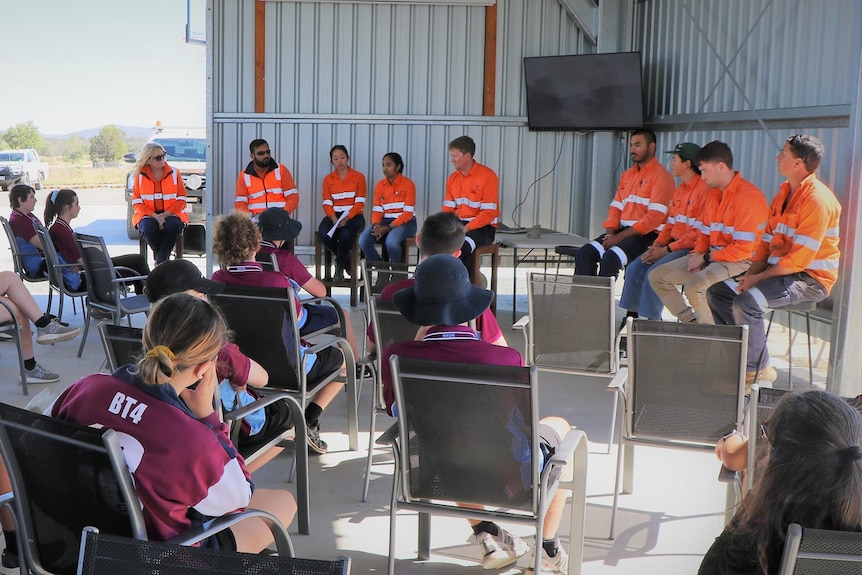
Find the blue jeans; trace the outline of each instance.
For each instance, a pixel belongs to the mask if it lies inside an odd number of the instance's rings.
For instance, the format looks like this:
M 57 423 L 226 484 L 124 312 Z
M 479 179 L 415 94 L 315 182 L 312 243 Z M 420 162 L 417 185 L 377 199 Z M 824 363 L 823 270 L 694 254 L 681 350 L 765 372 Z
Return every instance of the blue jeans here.
M 375 239 L 372 233 L 372 226 L 367 227 L 360 236 L 359 240 L 359 244 L 366 259 L 370 261 L 379 261 L 382 259 L 375 246 L 378 243 L 384 243 L 390 262 L 400 262 L 402 259 L 402 245 L 407 237 L 416 236 L 417 228 L 417 222 L 415 217 L 406 223 L 393 228 L 380 240 Z M 383 218 L 381 225 L 390 225 L 394 220 L 394 218 Z
M 828 295 L 826 288 L 805 272 L 801 272 L 793 275 L 772 277 L 760 282 L 752 289 L 738 294 L 725 282 L 714 284 L 707 292 L 707 299 L 716 323 L 722 325 L 749 325 L 749 332 L 747 362 L 747 371 L 752 372 L 766 367 L 769 363 L 769 359 L 763 313 L 785 306 L 805 302 L 819 302 Z
M 644 263 L 640 257 L 634 259 L 626 268 L 624 285 L 619 306 L 631 312 L 637 312 L 639 316 L 651 319 L 661 319 L 661 313 L 664 306 L 661 300 L 653 289 L 650 283 L 646 281 L 647 275 L 652 266 L 660 265 L 687 255 L 692 250 L 689 248 L 673 251 L 651 264 Z
M 137 228 L 139 232 L 154 253 L 156 266 L 168 260 L 178 238 L 182 233 L 185 227 L 184 223 L 177 215 L 172 215 L 166 218 L 163 228 L 160 228 L 158 223 L 153 217 L 144 217 L 138 224 Z
M 319 225 L 317 235 L 323 245 L 336 256 L 336 262 L 342 266 L 348 275 L 352 275 L 356 272 L 350 268 L 350 253 L 353 246 L 354 239 L 361 231 L 365 226 L 365 220 L 363 215 L 359 214 L 351 218 L 347 219 L 345 225 L 335 231 L 332 237 L 328 236 L 327 233 L 333 226 L 332 220 L 328 216 L 324 216 Z

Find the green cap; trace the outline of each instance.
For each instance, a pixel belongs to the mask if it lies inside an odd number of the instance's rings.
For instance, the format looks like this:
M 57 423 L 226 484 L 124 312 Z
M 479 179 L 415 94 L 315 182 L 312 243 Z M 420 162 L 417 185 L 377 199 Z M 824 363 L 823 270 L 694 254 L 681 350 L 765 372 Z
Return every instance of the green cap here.
M 701 149 L 697 144 L 686 142 L 677 145 L 674 150 L 665 151 L 664 153 L 679 155 L 681 159 L 691 161 L 693 164 L 696 160 L 696 158 Z

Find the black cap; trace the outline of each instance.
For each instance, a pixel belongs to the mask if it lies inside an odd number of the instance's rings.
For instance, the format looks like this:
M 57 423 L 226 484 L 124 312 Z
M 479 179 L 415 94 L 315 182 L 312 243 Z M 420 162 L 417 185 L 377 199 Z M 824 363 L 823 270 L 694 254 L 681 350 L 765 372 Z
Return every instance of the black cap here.
M 224 283 L 207 279 L 203 277 L 199 269 L 192 262 L 185 260 L 168 260 L 157 266 L 148 276 L 145 291 L 151 302 L 155 302 L 164 297 L 191 289 L 207 294 L 218 294 L 226 287 Z
M 299 234 L 302 228 L 302 223 L 291 218 L 287 212 L 281 208 L 267 208 L 258 216 L 258 225 L 261 231 L 262 239 L 269 241 L 276 240 L 290 241 L 296 238 Z

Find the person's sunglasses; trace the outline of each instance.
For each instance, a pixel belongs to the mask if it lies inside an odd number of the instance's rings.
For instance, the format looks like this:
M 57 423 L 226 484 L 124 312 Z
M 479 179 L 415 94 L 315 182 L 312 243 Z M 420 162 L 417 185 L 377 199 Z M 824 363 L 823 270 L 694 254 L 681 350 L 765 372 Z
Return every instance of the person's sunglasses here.
M 157 161 L 161 161 L 165 159 L 167 154 L 163 153 L 162 154 L 154 156 L 153 159 Z

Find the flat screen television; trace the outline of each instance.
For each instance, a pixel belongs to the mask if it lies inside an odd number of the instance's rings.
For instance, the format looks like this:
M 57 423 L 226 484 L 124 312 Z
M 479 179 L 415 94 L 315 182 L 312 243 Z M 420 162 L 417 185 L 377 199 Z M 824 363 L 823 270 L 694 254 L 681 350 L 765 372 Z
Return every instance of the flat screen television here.
M 524 58 L 528 124 L 531 130 L 559 131 L 618 130 L 638 129 L 643 126 L 643 107 L 640 52 L 628 52 Z

